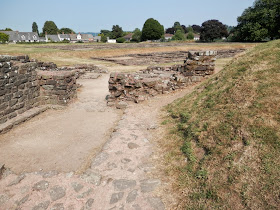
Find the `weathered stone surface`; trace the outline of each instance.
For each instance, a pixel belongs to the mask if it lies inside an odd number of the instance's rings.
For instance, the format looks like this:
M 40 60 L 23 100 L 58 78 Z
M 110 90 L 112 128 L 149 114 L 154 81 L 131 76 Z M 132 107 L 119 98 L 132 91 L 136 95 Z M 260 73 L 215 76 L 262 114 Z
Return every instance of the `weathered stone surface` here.
M 123 101 L 119 101 L 121 102 L 117 103 L 116 108 L 119 109 L 124 109 L 129 105 L 125 102 Z
M 92 208 L 93 206 L 94 200 L 95 199 L 91 198 L 89 199 L 88 199 L 85 205 L 82 209 L 85 210 L 90 210 L 94 208 Z
M 3 195 L 0 195 L 0 206 L 4 204 L 9 200 L 9 196 L 5 194 L 1 194 Z
M 139 147 L 140 146 L 134 143 L 128 143 L 128 148 L 131 149 L 135 149 Z
M 45 201 L 43 202 L 42 202 L 32 208 L 32 210 L 46 210 L 50 204 L 50 201 Z
M 140 182 L 141 192 L 145 193 L 154 191 L 157 186 L 160 185 L 161 181 L 160 183 L 160 180 L 156 179 L 146 179 L 141 181 Z
M 8 187 L 11 186 L 15 185 L 21 182 L 26 176 L 27 175 L 24 174 L 20 175 L 13 181 L 7 185 Z
M 44 178 L 52 178 L 54 176 L 58 175 L 58 172 L 56 171 L 49 171 L 51 172 L 46 172 L 41 176 Z
M 156 197 L 151 197 L 147 199 L 149 200 L 148 201 L 152 208 L 156 210 L 163 210 L 165 209 L 165 205 L 163 203 L 160 198 Z
M 118 180 L 115 180 L 113 181 L 113 185 L 115 190 L 122 191 L 127 189 L 130 188 L 130 189 L 135 187 L 136 186 L 136 182 L 135 180 L 131 180 L 122 179 Z
M 93 190 L 91 187 L 90 189 L 89 189 L 81 194 L 77 196 L 78 199 L 87 197 L 92 194 Z
M 131 159 L 125 158 L 121 160 L 122 163 L 126 164 L 132 161 L 131 160 Z
M 138 190 L 136 189 L 134 190 L 133 190 L 130 192 L 129 193 L 126 199 L 127 204 L 128 203 L 132 203 L 131 202 L 135 201 L 136 197 L 137 199 L 138 194 Z
M 64 204 L 62 203 L 57 203 L 53 205 L 50 209 L 51 210 L 64 210 L 65 208 L 64 209 Z
M 99 186 L 100 184 L 101 179 L 101 175 L 96 172 L 89 170 L 88 170 L 82 175 L 81 176 L 82 180 L 83 179 L 88 183 L 95 184 L 93 185 Z
M 83 189 L 84 186 L 82 184 L 75 182 L 73 183 L 71 183 L 71 185 L 75 191 L 75 192 L 79 192 L 82 188 Z
M 135 204 L 131 206 L 136 210 L 142 210 L 142 209 L 138 204 Z
M 108 159 L 109 156 L 108 153 L 102 152 L 99 154 L 98 154 L 92 163 L 91 168 L 93 168 L 100 165 L 101 164 Z
M 59 199 L 63 198 L 66 194 L 66 189 L 60 186 L 57 185 L 51 188 L 49 193 L 52 200 L 53 201 L 59 200 Z
M 118 192 L 120 193 L 116 193 L 112 194 L 110 201 L 110 204 L 113 204 L 118 202 L 123 198 L 124 194 L 124 192 Z
M 29 198 L 29 194 L 23 197 L 23 198 L 18 201 L 16 201 L 16 205 L 19 206 L 20 206 L 25 203 L 28 199 Z
M 49 182 L 44 180 L 41 181 L 37 183 L 33 186 L 33 190 L 39 191 L 43 191 L 47 190 L 49 186 Z

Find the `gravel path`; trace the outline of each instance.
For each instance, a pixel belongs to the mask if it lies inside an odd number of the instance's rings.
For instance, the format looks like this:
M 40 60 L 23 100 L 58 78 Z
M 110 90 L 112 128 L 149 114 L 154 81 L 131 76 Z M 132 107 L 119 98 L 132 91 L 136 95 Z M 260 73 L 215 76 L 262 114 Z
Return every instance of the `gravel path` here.
M 156 169 L 152 160 L 156 158 L 154 153 L 156 145 L 152 138 L 153 135 L 159 127 L 158 116 L 160 109 L 164 106 L 189 92 L 193 87 L 189 88 L 169 95 L 159 96 L 152 99 L 141 104 L 130 104 L 116 127 L 110 138 L 104 146 L 101 152 L 95 157 L 90 159 L 89 167 L 82 173 L 52 171 L 44 172 L 47 170 L 27 173 L 22 173 L 17 175 L 7 170 L 0 181 L 0 209 L 31 209 L 35 210 L 44 209 L 95 209 L 99 210 L 114 209 L 124 209 L 147 210 L 152 209 L 161 210 L 166 208 L 160 197 L 157 196 L 157 189 L 162 184 L 160 180 L 152 176 L 152 172 Z M 90 109 L 86 101 L 79 101 L 71 106 L 78 108 Z M 76 156 L 72 153 L 68 160 L 75 162 Z M 63 162 L 65 157 L 61 155 L 61 161 Z M 89 90 L 85 90 L 80 93 L 84 94 Z

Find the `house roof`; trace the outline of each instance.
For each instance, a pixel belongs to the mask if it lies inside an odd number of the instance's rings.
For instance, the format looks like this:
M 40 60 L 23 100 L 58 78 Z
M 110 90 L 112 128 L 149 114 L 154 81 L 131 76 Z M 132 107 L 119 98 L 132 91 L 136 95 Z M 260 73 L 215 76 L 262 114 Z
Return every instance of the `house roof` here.
M 133 35 L 133 33 L 128 33 L 130 34 L 125 35 L 123 38 L 127 39 L 131 39 Z
M 167 38 L 168 37 L 173 37 L 173 34 L 168 34 L 168 33 L 163 36 L 165 37 Z
M 39 37 L 37 33 L 35 32 L 26 32 L 10 31 L 0 31 L 1 33 L 5 33 L 5 34 L 9 35 L 9 41 L 23 41 L 27 40 L 30 41 L 35 41 L 39 40 Z
M 77 40 L 77 34 L 69 34 L 71 40 Z
M 94 39 L 93 35 L 91 34 L 81 34 L 82 40 L 85 40 Z
M 62 39 L 69 39 L 70 37 L 70 35 L 68 34 L 59 34 L 59 37 Z
M 58 36 L 59 35 L 46 35 L 46 38 L 47 40 L 50 39 L 54 42 L 59 42 L 60 40 Z
M 194 34 L 195 39 L 196 38 L 200 38 L 200 35 L 198 34 Z

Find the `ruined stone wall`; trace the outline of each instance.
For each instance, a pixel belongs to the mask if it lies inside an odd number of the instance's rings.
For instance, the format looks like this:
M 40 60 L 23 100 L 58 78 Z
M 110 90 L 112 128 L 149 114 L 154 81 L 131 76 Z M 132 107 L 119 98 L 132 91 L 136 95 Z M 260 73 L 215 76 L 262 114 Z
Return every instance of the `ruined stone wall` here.
M 60 71 L 54 63 L 47 63 L 35 61 L 30 61 L 28 56 L 0 56 L 0 124 L 1 124 L 34 107 L 47 104 L 62 105 L 66 105 L 71 99 L 76 97 L 76 91 L 77 87 L 76 82 L 77 71 L 74 70 Z M 54 71 L 54 69 L 58 70 Z
M 77 93 L 76 92 L 77 88 L 76 79 L 76 72 L 74 71 L 44 71 L 40 70 L 38 71 L 37 72 L 37 76 L 38 82 L 40 86 L 40 104 L 43 105 L 47 104 L 60 105 L 67 105 L 71 99 L 76 97 Z
M 19 56 L 15 57 L 9 56 L 0 56 L 0 124 L 5 122 L 10 119 L 13 118 L 31 108 L 39 105 L 39 97 L 40 93 L 39 86 L 37 80 L 36 73 L 37 63 L 33 62 L 30 62 L 28 56 Z
M 193 83 L 199 82 L 205 77 L 214 73 L 215 66 L 215 62 L 217 53 L 216 51 L 206 51 L 202 52 L 190 51 L 187 58 L 183 64 L 170 67 L 150 67 L 145 70 L 135 73 L 131 74 L 121 73 L 111 73 L 109 81 L 109 87 L 110 95 L 108 99 L 108 105 L 113 106 L 120 101 L 132 101 L 137 102 L 145 100 L 152 96 L 159 94 L 163 94 L 179 89 L 183 88 Z

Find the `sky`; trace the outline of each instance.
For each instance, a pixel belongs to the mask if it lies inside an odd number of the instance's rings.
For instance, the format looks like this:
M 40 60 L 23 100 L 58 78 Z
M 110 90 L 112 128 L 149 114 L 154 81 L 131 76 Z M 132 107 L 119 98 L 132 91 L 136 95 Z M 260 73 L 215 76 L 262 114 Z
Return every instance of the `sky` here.
M 76 32 L 98 32 L 102 29 L 106 29 L 111 30 L 113 25 L 120 25 L 124 31 L 132 31 L 136 28 L 142 29 L 144 22 L 149 18 L 153 18 L 159 21 L 165 28 L 172 27 L 174 22 L 178 21 L 185 26 L 196 24 L 201 25 L 205 20 L 216 19 L 227 25 L 233 26 L 237 25 L 237 17 L 240 16 L 245 9 L 253 5 L 254 0 L 162 0 L 139 0 L 135 1 L 131 0 L 66 0 L 49 0 L 45 1 L 39 0 L 30 0 L 26 1 L 18 0 L 0 0 L 0 29 L 8 27 L 18 31 L 27 32 L 32 31 L 32 23 L 36 22 L 41 33 L 45 21 L 50 20 L 55 22 L 58 28 L 66 27 L 72 29 Z

